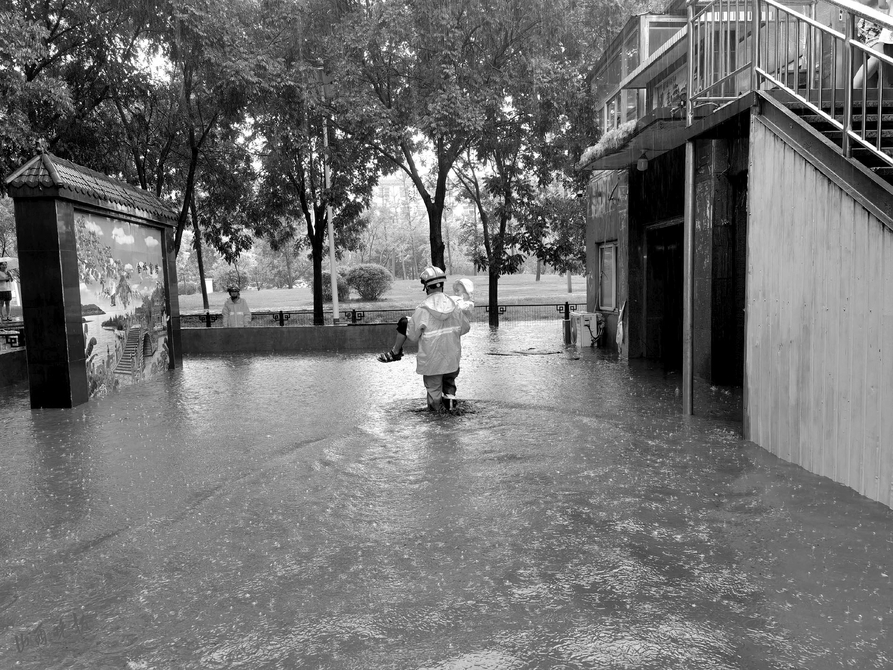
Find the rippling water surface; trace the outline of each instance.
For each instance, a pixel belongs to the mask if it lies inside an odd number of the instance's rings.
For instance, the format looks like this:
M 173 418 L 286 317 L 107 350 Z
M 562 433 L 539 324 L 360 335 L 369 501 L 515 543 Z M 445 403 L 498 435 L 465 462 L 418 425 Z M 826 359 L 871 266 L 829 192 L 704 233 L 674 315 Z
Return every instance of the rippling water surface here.
M 508 325 L 495 334 L 479 326 L 467 337 L 459 382 L 462 416 L 434 416 L 424 410 L 423 388 L 412 357 L 384 366 L 368 354 L 194 356 L 170 376 L 67 411 L 30 411 L 25 387 L 14 387 L 0 411 L 0 668 L 333 668 L 521 669 L 526 668 L 760 669 L 893 668 L 892 512 L 845 489 L 778 460 L 740 438 L 740 395 L 731 389 L 698 388 L 699 417 L 680 417 L 677 376 L 597 352 L 564 350 L 556 324 Z

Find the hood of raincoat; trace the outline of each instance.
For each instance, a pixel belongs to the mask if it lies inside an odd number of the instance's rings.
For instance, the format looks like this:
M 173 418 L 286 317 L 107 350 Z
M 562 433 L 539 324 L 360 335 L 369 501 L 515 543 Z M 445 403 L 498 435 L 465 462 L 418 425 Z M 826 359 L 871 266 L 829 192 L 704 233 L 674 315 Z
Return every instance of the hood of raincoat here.
M 420 307 L 428 312 L 436 319 L 442 321 L 448 319 L 458 308 L 456 302 L 450 297 L 441 292 L 430 294 L 420 306 Z

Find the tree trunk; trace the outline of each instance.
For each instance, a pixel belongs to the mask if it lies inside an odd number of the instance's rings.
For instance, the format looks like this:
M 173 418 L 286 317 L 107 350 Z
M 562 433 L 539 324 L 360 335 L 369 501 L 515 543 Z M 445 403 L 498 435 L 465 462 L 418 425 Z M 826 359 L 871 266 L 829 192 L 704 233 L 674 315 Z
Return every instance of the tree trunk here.
M 283 252 L 286 266 L 286 284 L 289 289 L 294 289 L 293 259 L 289 249 Z
M 188 209 L 193 196 L 196 171 L 199 154 L 199 147 L 194 144 L 194 133 L 191 133 L 190 137 L 192 145 L 190 152 L 190 158 L 185 189 L 183 206 L 179 217 L 175 234 L 175 254 L 179 253 L 182 236 L 186 223 Z
M 537 259 L 536 268 L 536 276 L 535 281 L 539 282 L 541 278 L 542 262 L 540 259 Z
M 442 225 L 443 209 L 442 202 L 439 207 L 436 202 L 427 207 L 429 222 L 429 236 L 431 251 L 431 257 L 432 265 L 443 269 L 445 265 L 444 260 L 444 254 L 445 246 L 443 242 L 441 226 Z
M 452 264 L 451 253 L 450 236 L 449 238 L 450 227 L 448 223 L 445 230 L 446 232 L 446 242 L 447 264 L 447 268 L 444 268 L 448 274 L 453 274 Z
M 490 270 L 489 275 L 488 300 L 489 298 L 489 325 L 494 328 L 499 328 L 499 322 L 498 286 L 499 274 Z
M 313 284 L 314 325 L 320 326 L 324 324 L 322 282 L 322 267 L 323 255 L 322 242 L 314 239 L 311 246 L 312 250 Z
M 190 205 L 194 234 L 194 248 L 195 246 L 199 278 L 199 282 L 203 301 L 203 307 L 206 312 L 209 311 L 209 301 L 207 293 L 201 244 L 201 236 L 197 219 L 197 215 L 194 193 L 190 199 Z

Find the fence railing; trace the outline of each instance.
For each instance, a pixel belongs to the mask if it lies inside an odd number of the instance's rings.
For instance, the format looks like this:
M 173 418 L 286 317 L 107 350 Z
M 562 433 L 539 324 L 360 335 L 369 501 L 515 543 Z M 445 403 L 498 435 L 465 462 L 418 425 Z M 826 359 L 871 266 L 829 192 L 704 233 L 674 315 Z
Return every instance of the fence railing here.
M 713 0 L 705 4 L 692 0 L 688 6 L 689 97 L 688 104 L 689 124 L 694 120 L 699 107 L 719 107 L 753 90 L 776 88 L 782 90 L 840 132 L 840 152 L 849 159 L 854 147 L 863 148 L 886 165 L 893 165 L 893 157 L 881 144 L 886 133 L 881 127 L 884 104 L 893 104 L 893 88 L 883 86 L 886 79 L 893 81 L 893 58 L 859 40 L 857 26 L 861 19 L 882 29 L 893 30 L 893 17 L 851 0 L 831 0 L 824 2 L 783 3 L 776 0 Z M 826 25 L 835 16 L 844 27 L 843 32 Z M 866 114 L 869 103 L 877 105 L 877 115 Z M 870 70 L 876 70 L 876 77 L 866 77 Z M 854 106 L 862 112 L 854 115 Z
M 545 304 L 498 305 L 500 323 L 522 322 L 552 320 L 561 320 L 566 318 L 566 311 L 570 312 L 585 309 L 585 303 L 549 303 Z M 312 310 L 271 310 L 253 312 L 251 322 L 246 326 L 253 328 L 278 327 L 301 327 L 314 325 L 314 315 Z M 411 316 L 413 309 L 364 309 L 340 310 L 340 323 L 357 324 L 396 323 L 401 316 Z M 223 328 L 223 322 L 220 313 L 196 313 L 182 314 L 180 320 L 181 328 Z M 489 306 L 481 305 L 474 308 L 472 316 L 472 322 L 489 322 Z M 332 325 L 332 310 L 325 310 L 323 316 L 326 325 Z

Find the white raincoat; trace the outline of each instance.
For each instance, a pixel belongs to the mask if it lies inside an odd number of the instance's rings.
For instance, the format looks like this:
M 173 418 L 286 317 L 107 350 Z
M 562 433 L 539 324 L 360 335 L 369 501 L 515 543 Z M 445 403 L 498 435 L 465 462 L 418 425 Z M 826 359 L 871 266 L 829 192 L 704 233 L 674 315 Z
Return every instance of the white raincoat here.
M 414 342 L 418 341 L 417 364 L 417 373 L 423 375 L 435 375 L 451 373 L 458 370 L 461 356 L 461 348 L 460 337 L 470 330 L 469 314 L 474 307 L 474 302 L 455 296 L 448 296 L 440 291 L 429 295 L 415 311 L 409 322 L 407 330 L 407 338 Z
M 248 325 L 251 320 L 251 313 L 249 308 L 245 299 L 241 298 L 235 304 L 231 298 L 227 298 L 224 304 L 222 314 L 224 327 L 243 327 Z

